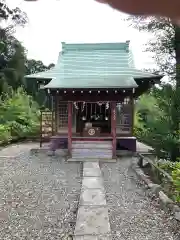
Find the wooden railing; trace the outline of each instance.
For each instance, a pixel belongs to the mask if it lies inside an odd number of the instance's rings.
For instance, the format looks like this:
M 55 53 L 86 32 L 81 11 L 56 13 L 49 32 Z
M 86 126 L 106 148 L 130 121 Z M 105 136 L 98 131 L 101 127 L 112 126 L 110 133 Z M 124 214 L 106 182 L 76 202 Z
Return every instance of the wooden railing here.
M 144 162 L 149 163 L 151 167 L 152 167 L 156 170 L 158 175 L 160 174 L 166 178 L 167 178 L 168 181 L 173 182 L 173 180 L 171 176 L 165 171 L 159 167 L 158 166 L 157 162 L 157 158 L 155 158 L 155 161 L 152 160 L 148 157 L 143 155 L 144 154 L 137 153 L 138 160 L 138 164 L 140 168 L 143 168 L 144 166 Z

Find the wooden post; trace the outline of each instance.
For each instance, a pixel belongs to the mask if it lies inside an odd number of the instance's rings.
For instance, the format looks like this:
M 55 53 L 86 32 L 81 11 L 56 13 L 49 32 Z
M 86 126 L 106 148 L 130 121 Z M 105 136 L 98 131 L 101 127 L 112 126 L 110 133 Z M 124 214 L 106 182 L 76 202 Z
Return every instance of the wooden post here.
M 41 110 L 40 123 L 40 149 L 42 146 L 42 137 L 43 139 L 42 133 L 43 135 L 42 128 L 42 110 Z
M 70 159 L 72 156 L 72 102 L 68 102 L 68 152 Z
M 134 105 L 134 99 L 132 95 L 131 97 L 131 101 L 130 99 L 131 103 L 130 101 L 131 107 L 131 136 L 133 136 L 134 132 L 134 121 L 135 115 L 134 117 L 135 111 L 134 110 L 135 106 Z
M 117 116 L 116 111 L 116 102 L 111 102 L 111 132 L 113 140 L 112 141 L 112 152 L 113 158 L 116 158 L 116 141 L 117 143 L 116 138 L 116 118 L 117 118 L 116 114 Z
M 59 133 L 58 132 L 58 103 L 59 97 L 56 95 L 55 95 L 54 99 L 55 103 L 54 101 L 54 107 L 55 121 L 55 134 Z

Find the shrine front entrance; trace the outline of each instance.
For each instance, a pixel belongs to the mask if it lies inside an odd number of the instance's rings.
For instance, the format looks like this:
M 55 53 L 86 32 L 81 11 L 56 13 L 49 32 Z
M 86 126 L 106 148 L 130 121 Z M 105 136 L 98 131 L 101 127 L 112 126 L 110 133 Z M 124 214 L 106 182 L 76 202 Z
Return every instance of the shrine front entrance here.
M 76 133 L 80 134 L 82 136 L 96 137 L 102 135 L 110 135 L 111 133 L 111 111 L 109 102 L 99 102 L 95 103 L 91 102 L 80 102 L 74 104 L 76 113 Z

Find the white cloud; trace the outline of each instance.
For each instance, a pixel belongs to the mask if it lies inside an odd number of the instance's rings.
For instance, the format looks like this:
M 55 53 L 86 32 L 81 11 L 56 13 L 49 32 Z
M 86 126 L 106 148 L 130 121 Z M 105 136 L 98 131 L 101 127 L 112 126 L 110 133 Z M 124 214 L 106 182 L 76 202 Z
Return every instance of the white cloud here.
M 61 42 L 118 42 L 129 40 L 131 41 L 131 45 L 134 55 L 136 66 L 140 68 L 148 67 L 153 63 L 150 57 L 145 53 L 143 53 L 143 45 L 151 35 L 141 33 L 129 27 L 127 22 L 122 20 L 127 15 L 116 11 L 107 6 L 99 4 L 92 0 L 40 0 L 37 2 L 30 2 L 28 3 L 21 0 L 8 0 L 15 6 L 19 5 L 19 7 L 27 13 L 29 18 L 29 24 L 23 29 L 18 29 L 16 35 L 24 44 L 28 51 L 29 58 L 42 59 L 45 63 L 56 62 L 61 46 Z

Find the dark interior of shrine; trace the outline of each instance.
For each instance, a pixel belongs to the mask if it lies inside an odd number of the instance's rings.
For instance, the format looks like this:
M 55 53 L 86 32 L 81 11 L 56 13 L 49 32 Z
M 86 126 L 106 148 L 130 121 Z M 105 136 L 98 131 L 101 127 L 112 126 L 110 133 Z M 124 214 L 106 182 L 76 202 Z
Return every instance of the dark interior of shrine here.
M 109 105 L 109 103 L 102 103 L 98 102 L 100 103 L 79 103 L 77 104 L 76 113 L 76 128 L 78 133 L 81 133 L 85 127 L 86 123 L 91 123 L 92 125 L 92 127 L 96 127 L 100 128 L 100 132 L 103 133 L 111 133 L 111 113 Z

